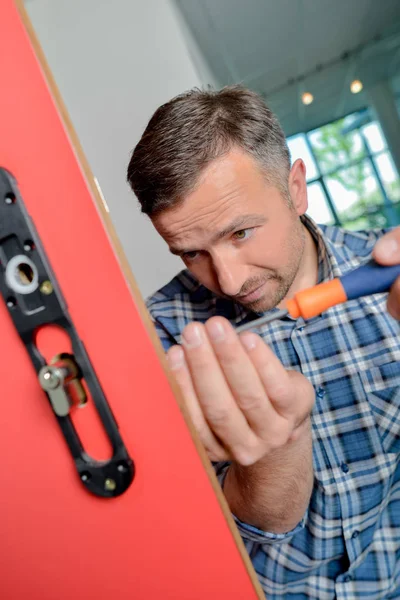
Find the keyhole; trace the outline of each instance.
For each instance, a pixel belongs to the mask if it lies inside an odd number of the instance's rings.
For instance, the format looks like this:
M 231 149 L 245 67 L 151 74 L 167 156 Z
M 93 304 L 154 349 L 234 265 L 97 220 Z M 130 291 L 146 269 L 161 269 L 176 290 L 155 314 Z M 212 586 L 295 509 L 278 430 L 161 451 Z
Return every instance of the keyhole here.
M 31 267 L 26 263 L 20 263 L 17 267 L 16 272 L 17 270 L 17 276 L 19 280 L 22 285 L 28 285 L 32 283 L 34 278 L 34 273 Z

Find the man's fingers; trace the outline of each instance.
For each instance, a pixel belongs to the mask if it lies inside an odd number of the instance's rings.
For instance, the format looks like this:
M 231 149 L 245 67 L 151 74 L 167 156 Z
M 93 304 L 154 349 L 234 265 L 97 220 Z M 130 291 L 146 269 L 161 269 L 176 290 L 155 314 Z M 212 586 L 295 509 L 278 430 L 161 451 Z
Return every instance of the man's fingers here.
M 373 251 L 373 256 L 377 262 L 383 265 L 393 265 L 400 264 L 400 227 L 397 228 L 383 236 L 376 244 Z M 400 278 L 398 278 L 392 287 L 388 298 L 387 307 L 390 314 L 395 318 L 400 320 Z
M 293 404 L 294 395 L 290 379 L 286 370 L 275 354 L 271 350 L 257 334 L 251 332 L 247 332 L 240 335 L 240 340 L 255 368 L 267 394 L 276 411 L 284 416 L 296 412 L 297 406 Z
M 240 339 L 253 363 L 276 412 L 290 421 L 292 426 L 297 427 L 311 412 L 314 400 L 314 391 L 311 384 L 300 373 L 287 371 L 277 357 L 258 335 L 250 332 L 240 334 Z
M 400 320 L 400 278 L 398 278 L 392 287 L 388 298 L 387 305 L 389 313 L 396 319 Z
M 221 461 L 229 459 L 229 455 L 216 438 L 207 423 L 197 399 L 190 375 L 185 361 L 184 352 L 181 346 L 174 346 L 167 352 L 168 362 L 184 398 L 186 406 L 188 410 L 193 423 L 199 435 L 202 442 L 206 449 L 211 460 Z
M 253 431 L 261 438 L 265 439 L 277 415 L 270 403 L 263 385 L 252 362 L 246 352 L 233 328 L 225 318 L 215 317 L 206 322 L 206 329 L 215 353 L 233 395 L 239 407 Z
M 385 265 L 394 265 L 400 263 L 400 227 L 397 228 L 383 236 L 376 244 L 373 251 L 373 256 L 378 263 Z
M 185 352 L 185 358 L 189 368 L 195 392 L 204 415 L 212 430 L 222 443 L 231 453 L 233 458 L 239 462 L 245 462 L 250 459 L 249 453 L 258 446 L 257 437 L 250 427 L 245 417 L 235 401 L 209 340 L 204 326 L 199 323 L 190 323 L 183 332 L 183 344 Z

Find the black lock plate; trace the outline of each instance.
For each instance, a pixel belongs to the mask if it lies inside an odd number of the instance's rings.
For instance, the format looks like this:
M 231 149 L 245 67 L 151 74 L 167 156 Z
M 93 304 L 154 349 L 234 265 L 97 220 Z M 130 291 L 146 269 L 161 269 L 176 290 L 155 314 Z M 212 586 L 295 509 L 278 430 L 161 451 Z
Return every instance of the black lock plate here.
M 28 352 L 38 376 L 47 363 L 34 344 L 35 331 L 46 325 L 57 325 L 66 331 L 71 341 L 74 359 L 87 386 L 113 451 L 112 457 L 106 461 L 95 461 L 85 451 L 69 414 L 62 416 L 54 414 L 75 463 L 81 482 L 92 493 L 98 496 L 109 498 L 118 496 L 127 490 L 134 477 L 134 464 L 128 453 L 120 434 L 119 429 L 84 346 L 77 333 L 67 309 L 66 304 L 35 227 L 25 207 L 15 179 L 6 169 L 0 167 L 0 294 L 3 298 L 15 327 Z

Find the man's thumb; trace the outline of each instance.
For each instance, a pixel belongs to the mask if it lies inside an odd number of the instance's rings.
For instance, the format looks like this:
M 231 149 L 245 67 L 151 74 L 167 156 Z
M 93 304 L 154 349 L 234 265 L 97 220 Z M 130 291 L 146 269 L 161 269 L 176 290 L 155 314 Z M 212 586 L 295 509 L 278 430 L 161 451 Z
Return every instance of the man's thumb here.
M 373 255 L 377 262 L 388 265 L 392 264 L 396 264 L 400 263 L 400 228 L 396 228 L 394 231 L 387 234 L 380 239 L 376 244 L 374 248 Z

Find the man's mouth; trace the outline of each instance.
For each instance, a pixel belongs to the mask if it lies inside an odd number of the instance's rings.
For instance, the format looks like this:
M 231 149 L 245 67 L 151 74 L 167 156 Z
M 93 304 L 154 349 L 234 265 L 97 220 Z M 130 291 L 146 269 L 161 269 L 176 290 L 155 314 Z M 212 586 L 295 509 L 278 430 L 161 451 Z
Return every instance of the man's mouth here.
M 253 302 L 257 300 L 263 295 L 266 282 L 264 281 L 262 284 L 256 287 L 251 291 L 245 294 L 236 297 L 237 302 L 245 302 L 243 303 Z

